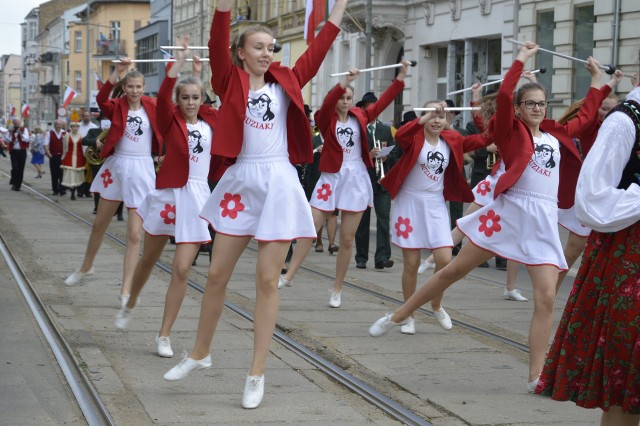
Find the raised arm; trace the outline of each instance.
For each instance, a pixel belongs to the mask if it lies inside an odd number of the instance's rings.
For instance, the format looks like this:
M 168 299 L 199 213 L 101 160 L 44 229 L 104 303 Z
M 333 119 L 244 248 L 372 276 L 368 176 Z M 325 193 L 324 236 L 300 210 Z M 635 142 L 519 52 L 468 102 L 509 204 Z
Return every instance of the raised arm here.
M 496 104 L 496 114 L 497 120 L 493 129 L 494 131 L 495 141 L 498 146 L 503 143 L 505 143 L 510 139 L 513 129 L 514 112 L 513 97 L 513 93 L 519 80 L 526 61 L 531 57 L 537 53 L 539 45 L 531 42 L 526 42 L 520 49 L 516 59 L 509 70 L 506 74 L 503 82 L 500 87 L 497 97 Z
M 404 78 L 405 78 L 411 63 L 408 61 L 404 60 L 400 62 L 402 65 L 398 75 L 384 93 L 381 95 L 379 100 L 367 108 L 366 108 L 364 112 L 367 118 L 367 122 L 373 122 L 394 100 L 400 93 L 404 87 Z
M 233 66 L 229 50 L 230 42 L 230 14 L 231 0 L 220 0 L 217 5 L 211 25 L 209 44 L 208 42 L 210 60 L 211 74 L 211 85 L 216 95 L 223 97 L 230 80 Z
M 111 119 L 114 111 L 114 102 L 110 101 L 109 96 L 118 78 L 122 73 L 126 72 L 131 62 L 130 58 L 120 58 L 120 62 L 115 64 L 115 68 L 103 86 L 99 91 L 96 97 L 96 100 L 102 112 L 107 118 Z
M 292 69 L 299 83 L 300 87 L 304 87 L 317 73 L 332 44 L 340 30 L 340 26 L 345 9 L 347 4 L 347 0 L 336 0 L 335 4 L 331 11 L 330 15 L 327 22 L 314 40 L 296 62 Z
M 177 76 L 184 65 L 189 51 L 188 48 L 189 36 L 185 36 L 177 38 L 177 45 L 183 48 L 175 51 L 176 62 L 172 64 L 163 80 L 158 92 L 156 107 L 156 113 L 158 129 L 161 133 L 165 134 L 169 129 L 172 122 L 174 107 L 172 100 L 172 92 L 176 82 Z

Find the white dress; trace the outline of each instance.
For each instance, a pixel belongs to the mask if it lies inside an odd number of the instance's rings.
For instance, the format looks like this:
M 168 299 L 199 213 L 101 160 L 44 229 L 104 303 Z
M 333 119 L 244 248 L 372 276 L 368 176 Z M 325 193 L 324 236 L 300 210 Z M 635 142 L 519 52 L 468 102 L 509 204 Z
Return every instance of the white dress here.
M 260 241 L 289 241 L 299 238 L 317 238 L 310 207 L 298 178 L 297 171 L 288 159 L 287 142 L 286 115 L 291 100 L 277 83 L 267 83 L 260 91 L 249 91 L 249 101 L 244 122 L 244 138 L 242 148 L 235 164 L 229 167 L 209 197 L 202 209 L 200 216 L 211 224 L 217 233 L 235 236 L 251 236 Z
M 151 235 L 160 235 L 173 236 L 177 244 L 184 243 L 201 243 L 211 241 L 207 222 L 199 217 L 201 210 L 209 196 L 210 192 L 207 180 L 211 157 L 212 129 L 206 122 L 200 120 L 195 124 L 187 124 L 189 161 L 189 176 L 186 185 L 180 188 L 165 188 L 152 191 L 145 199 L 136 212 L 142 218 L 144 231 Z M 164 141 L 169 144 L 175 141 Z
M 335 173 L 322 172 L 312 194 L 310 201 L 311 206 L 321 211 L 332 212 L 336 209 L 353 212 L 360 212 L 373 205 L 373 191 L 368 171 L 362 159 L 362 155 L 360 127 L 357 119 L 349 114 L 347 123 L 337 123 L 335 131 L 343 153 L 343 158 L 340 170 Z
M 129 110 L 127 123 L 122 137 L 115 147 L 115 152 L 104 161 L 89 190 L 93 193 L 99 193 L 101 198 L 112 201 L 123 201 L 127 208 L 138 208 L 145 198 L 155 187 L 155 172 L 153 160 L 151 156 L 152 133 L 153 131 L 146 113 L 143 108 L 136 111 Z
M 449 164 L 451 152 L 449 145 L 441 137 L 436 146 L 424 143 L 417 161 L 403 183 L 394 200 L 394 206 L 391 218 L 391 242 L 401 248 L 414 249 L 435 249 L 445 247 L 453 247 L 453 241 L 451 236 L 449 212 L 443 195 L 444 185 L 444 172 Z
M 479 205 L 484 206 L 494 201 L 495 188 L 498 180 L 501 175 L 504 174 L 505 170 L 504 161 L 499 160 L 498 168 L 494 174 L 489 174 L 485 179 L 481 181 L 474 187 L 472 191 L 474 195 L 474 203 Z
M 559 172 L 560 156 L 558 140 L 549 134 L 543 133 L 541 138 L 534 138 L 534 152 L 529 163 L 516 183 L 492 202 L 473 213 L 458 220 L 457 226 L 473 244 L 500 256 L 527 265 L 552 265 L 561 270 L 568 270 L 558 230 L 558 216 L 557 197 L 559 181 Z

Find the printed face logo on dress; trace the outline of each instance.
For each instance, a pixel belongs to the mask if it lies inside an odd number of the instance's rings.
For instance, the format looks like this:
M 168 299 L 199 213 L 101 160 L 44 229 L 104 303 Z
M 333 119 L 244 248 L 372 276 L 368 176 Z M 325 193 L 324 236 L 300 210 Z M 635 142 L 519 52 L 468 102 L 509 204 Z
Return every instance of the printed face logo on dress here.
M 444 170 L 443 165 L 445 160 L 444 155 L 440 152 L 436 151 L 432 151 L 427 154 L 427 167 L 434 175 L 442 174 Z
M 193 130 L 188 132 L 188 140 L 189 146 L 192 150 L 193 153 L 197 154 L 202 153 L 204 149 L 203 148 L 200 143 L 203 137 L 202 137 L 201 133 L 197 130 Z
M 271 104 L 277 105 L 277 101 L 272 99 L 266 94 L 262 94 L 257 99 L 249 98 L 248 103 L 248 109 L 250 116 L 260 119 L 264 122 L 274 120 L 275 114 L 271 110 Z
M 554 148 L 547 144 L 541 144 L 539 145 L 535 144 L 534 153 L 534 159 L 535 163 L 544 168 L 549 169 L 555 168 L 556 164 L 553 158 L 553 155 L 555 151 Z
M 352 128 L 348 127 L 342 128 L 338 127 L 336 131 L 337 133 L 338 139 L 341 145 L 349 148 L 354 146 L 353 136 L 354 132 Z
M 143 134 L 142 126 L 143 122 L 142 118 L 135 116 L 128 116 L 126 126 L 127 132 L 131 135 L 139 136 Z

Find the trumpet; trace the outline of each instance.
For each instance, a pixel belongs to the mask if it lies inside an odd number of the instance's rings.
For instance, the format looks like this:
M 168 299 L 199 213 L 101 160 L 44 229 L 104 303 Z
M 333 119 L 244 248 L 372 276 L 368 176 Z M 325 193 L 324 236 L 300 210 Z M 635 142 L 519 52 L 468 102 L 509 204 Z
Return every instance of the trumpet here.
M 487 157 L 486 160 L 486 169 L 488 170 L 492 170 L 497 161 L 498 157 L 497 153 L 494 152 L 494 153 L 489 152 Z
M 383 160 L 378 156 L 376 156 L 375 161 L 376 176 L 380 176 L 379 177 L 378 181 L 384 178 L 385 174 Z M 378 150 L 382 150 L 381 142 L 376 138 L 376 134 L 377 120 L 373 122 L 372 134 L 373 138 L 373 142 L 374 148 L 378 148 Z

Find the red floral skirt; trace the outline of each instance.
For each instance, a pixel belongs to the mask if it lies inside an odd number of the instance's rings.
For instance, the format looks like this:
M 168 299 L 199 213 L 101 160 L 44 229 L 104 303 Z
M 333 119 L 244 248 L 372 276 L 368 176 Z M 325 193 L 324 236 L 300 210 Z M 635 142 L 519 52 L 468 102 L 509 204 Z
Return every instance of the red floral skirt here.
M 581 266 L 573 286 L 537 388 L 536 392 L 560 401 L 570 400 L 585 408 L 600 408 L 606 411 L 611 406 L 620 406 L 625 413 L 640 415 L 640 221 L 630 227 L 616 233 L 604 233 L 592 232 L 587 243 Z

